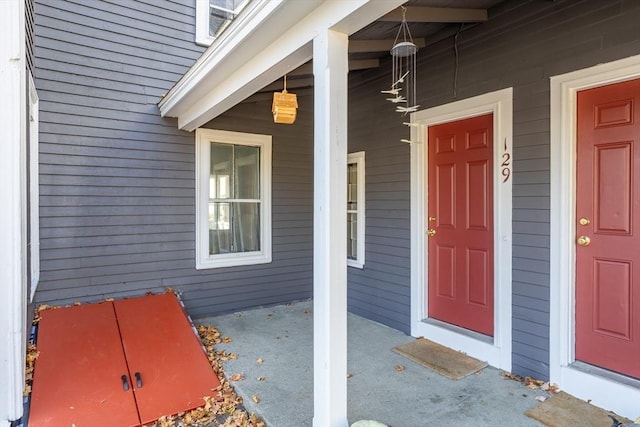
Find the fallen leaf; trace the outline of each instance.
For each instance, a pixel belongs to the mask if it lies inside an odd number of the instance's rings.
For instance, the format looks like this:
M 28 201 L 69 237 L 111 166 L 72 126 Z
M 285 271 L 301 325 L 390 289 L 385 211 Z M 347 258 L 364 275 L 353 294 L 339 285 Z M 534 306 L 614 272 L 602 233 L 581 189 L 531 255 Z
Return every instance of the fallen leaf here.
M 544 396 L 537 396 L 535 399 L 538 401 L 543 402 L 548 398 Z
M 303 309 L 303 314 L 307 314 L 306 315 L 310 314 L 310 310 L 306 309 L 304 311 Z
M 242 381 L 245 378 L 243 373 L 235 373 L 237 374 L 233 374 L 229 379 L 230 381 L 234 381 L 234 382 L 238 381 Z
M 251 397 L 252 399 L 256 404 L 260 402 L 260 398 L 256 395 L 252 395 Z
M 397 372 L 401 372 L 405 370 L 405 367 L 406 366 L 398 364 L 400 365 L 396 365 L 394 368 Z
M 520 382 L 522 382 L 522 378 L 515 374 L 503 371 L 500 372 L 500 373 L 503 378 L 512 380 Z
M 264 362 L 263 357 L 262 359 L 261 357 L 257 359 L 256 362 L 258 364 L 262 364 Z
M 263 376 L 258 376 L 257 379 L 257 381 L 261 381 L 259 382 L 265 381 L 265 377 Z
M 530 377 L 526 377 L 524 381 L 525 386 L 533 390 L 535 390 L 541 387 L 544 383 L 545 382 L 541 380 L 537 380 Z
M 353 374 L 351 373 L 347 373 L 347 379 L 351 378 L 352 376 L 353 378 Z
M 225 337 L 222 339 L 222 343 L 223 343 L 227 344 L 232 342 L 232 338 L 230 337 Z

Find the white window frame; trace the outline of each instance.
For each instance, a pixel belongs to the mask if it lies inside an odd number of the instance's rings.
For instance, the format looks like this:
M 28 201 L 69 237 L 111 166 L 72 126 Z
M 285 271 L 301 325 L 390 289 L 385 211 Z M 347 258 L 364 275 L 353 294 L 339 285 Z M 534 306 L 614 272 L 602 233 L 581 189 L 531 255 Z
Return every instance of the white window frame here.
M 347 258 L 347 266 L 363 269 L 365 262 L 365 151 L 361 151 L 348 154 L 347 164 L 356 164 L 357 182 L 357 208 L 356 212 L 357 228 L 358 237 L 357 238 L 357 250 L 356 259 Z
M 270 263 L 272 259 L 271 228 L 271 179 L 272 137 L 268 135 L 253 134 L 201 128 L 196 130 L 196 269 L 204 269 Z M 244 145 L 260 147 L 260 251 L 218 254 L 209 255 L 209 225 L 208 218 L 210 159 L 210 142 L 234 145 Z
M 29 195 L 30 205 L 29 209 L 30 231 L 29 249 L 30 251 L 30 301 L 33 301 L 40 276 L 40 249 L 39 226 L 39 99 L 33 78 L 29 73 L 29 151 L 29 176 L 30 182 Z
M 210 3 L 211 0 L 196 0 L 196 35 L 195 40 L 197 44 L 205 46 L 210 46 L 215 39 L 216 38 L 209 33 Z M 246 0 L 233 12 L 237 15 L 245 7 L 249 0 Z

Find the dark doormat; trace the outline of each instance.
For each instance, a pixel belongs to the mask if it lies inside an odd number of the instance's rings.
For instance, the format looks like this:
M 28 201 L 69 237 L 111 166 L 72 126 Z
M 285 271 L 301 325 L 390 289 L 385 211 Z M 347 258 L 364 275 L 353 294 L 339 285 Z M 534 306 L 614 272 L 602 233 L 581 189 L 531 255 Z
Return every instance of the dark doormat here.
M 487 363 L 468 356 L 466 354 L 453 350 L 424 338 L 419 338 L 412 342 L 396 347 L 391 350 L 438 373 L 451 379 L 457 380 L 479 371 L 486 367 Z
M 559 393 L 535 406 L 524 414 L 550 427 L 608 427 L 612 425 L 612 419 L 608 417 L 608 413 L 612 415 L 619 421 L 623 423 L 631 423 L 631 421 L 623 417 L 613 414 L 570 395 L 564 392 Z

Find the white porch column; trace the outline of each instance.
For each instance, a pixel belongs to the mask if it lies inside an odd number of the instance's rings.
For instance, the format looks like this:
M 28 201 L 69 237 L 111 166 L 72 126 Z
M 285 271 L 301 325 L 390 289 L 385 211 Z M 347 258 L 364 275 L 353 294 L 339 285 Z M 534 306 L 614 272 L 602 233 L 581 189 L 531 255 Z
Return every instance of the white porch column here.
M 314 101 L 314 272 L 313 276 L 314 316 L 314 427 L 347 427 L 347 330 L 346 249 L 346 207 L 347 117 L 348 35 L 325 29 L 313 41 Z

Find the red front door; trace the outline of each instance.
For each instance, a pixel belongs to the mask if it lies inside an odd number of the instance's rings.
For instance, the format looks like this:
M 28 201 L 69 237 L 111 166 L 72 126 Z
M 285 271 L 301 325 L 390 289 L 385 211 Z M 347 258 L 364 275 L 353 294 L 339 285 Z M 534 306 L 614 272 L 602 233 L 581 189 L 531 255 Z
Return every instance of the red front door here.
M 430 127 L 428 133 L 428 240 L 428 305 L 429 317 L 492 336 L 494 328 L 493 213 L 493 115 L 489 114 Z
M 576 281 L 576 359 L 640 379 L 640 79 L 578 92 L 577 98 L 578 113 L 577 130 Z

